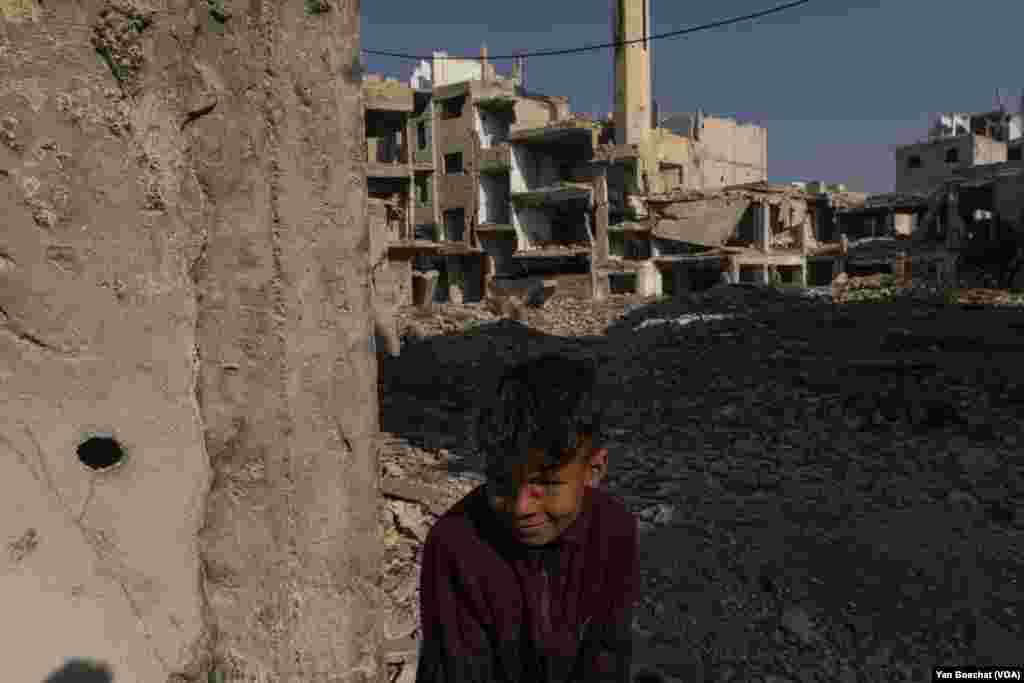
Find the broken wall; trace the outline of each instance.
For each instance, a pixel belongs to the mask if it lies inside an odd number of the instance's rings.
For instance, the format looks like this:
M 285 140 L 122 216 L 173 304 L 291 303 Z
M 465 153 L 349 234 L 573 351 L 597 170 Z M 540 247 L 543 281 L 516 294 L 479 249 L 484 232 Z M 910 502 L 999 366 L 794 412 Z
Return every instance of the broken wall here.
M 478 143 L 475 131 L 475 108 L 471 103 L 470 99 L 467 95 L 461 113 L 457 118 L 437 118 L 434 142 L 438 150 L 437 157 L 439 166 L 436 174 L 437 190 L 437 198 L 440 212 L 461 208 L 467 216 L 472 216 L 477 208 L 475 204 L 477 189 L 473 178 L 477 168 L 477 155 Z M 462 154 L 462 173 L 449 174 L 445 166 L 445 155 Z
M 948 180 L 961 168 L 969 166 L 974 156 L 976 135 L 963 135 L 958 137 L 942 138 L 931 141 L 897 148 L 895 154 L 897 173 L 895 193 L 927 192 Z M 952 154 L 955 154 L 956 162 L 948 161 Z
M 556 119 L 557 113 L 550 103 L 538 98 L 518 97 L 515 102 L 514 108 L 516 128 L 526 128 L 541 127 Z
M 750 199 L 726 196 L 720 196 L 692 201 L 664 203 L 649 202 L 652 215 L 652 236 L 662 239 L 692 243 L 708 247 L 720 247 L 732 236 L 737 234 L 741 222 L 751 206 Z
M 117 683 L 223 680 L 379 680 L 379 619 L 375 367 L 372 353 L 362 137 L 357 2 L 225 3 L 223 13 L 196 1 L 137 2 L 0 0 L 0 211 L 0 511 L 0 536 L 8 550 L 0 586 L 0 624 L 18 645 L 5 649 L 4 676 L 11 681 L 41 681 L 73 655 L 106 661 Z M 77 448 L 94 435 L 124 454 L 104 460 Z
M 464 59 L 447 57 L 447 52 L 437 52 L 432 60 L 433 86 L 438 87 L 470 81 L 477 81 L 482 78 L 483 70 L 480 60 L 476 59 Z
M 701 118 L 701 129 L 697 132 L 700 154 L 704 189 L 723 186 L 767 181 L 767 129 L 751 124 L 742 124 L 731 119 L 706 116 Z
M 700 155 L 693 150 L 695 146 L 690 139 L 673 133 L 666 129 L 659 128 L 652 131 L 650 136 L 651 144 L 646 152 L 645 158 L 651 160 L 647 165 L 649 192 L 654 193 L 665 193 L 677 188 L 698 189 L 703 188 L 703 179 L 700 166 Z M 682 175 L 682 183 L 678 182 L 676 174 L 665 174 L 661 172 L 660 161 L 681 167 Z M 677 174 L 679 169 L 671 169 Z

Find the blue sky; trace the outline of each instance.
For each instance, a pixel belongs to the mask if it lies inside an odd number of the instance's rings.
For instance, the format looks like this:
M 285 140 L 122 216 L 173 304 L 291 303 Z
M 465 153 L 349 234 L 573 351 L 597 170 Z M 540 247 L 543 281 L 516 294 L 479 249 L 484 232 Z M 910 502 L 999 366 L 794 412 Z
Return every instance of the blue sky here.
M 980 111 L 994 109 L 997 88 L 1017 111 L 1024 85 L 1024 3 L 1017 0 L 977 0 L 969 5 L 940 0 L 812 0 L 808 4 L 754 21 L 653 42 L 654 93 L 662 113 L 700 109 L 767 126 L 770 181 L 817 180 L 846 183 L 851 190 L 891 192 L 895 178 L 892 146 L 923 139 L 931 116 L 941 111 Z M 492 55 L 565 47 L 610 40 L 609 0 L 518 0 L 502 2 L 371 0 L 362 3 L 362 44 L 366 48 L 423 54 L 442 49 L 457 55 L 476 55 L 484 42 Z M 526 62 L 527 87 L 546 94 L 568 96 L 573 110 L 603 114 L 611 109 L 612 57 L 610 49 L 570 56 L 533 58 Z M 651 0 L 653 32 L 664 32 L 762 10 L 783 3 L 779 0 Z M 385 57 L 365 56 L 366 70 L 407 79 L 415 62 Z M 511 62 L 498 62 L 498 71 L 509 72 Z

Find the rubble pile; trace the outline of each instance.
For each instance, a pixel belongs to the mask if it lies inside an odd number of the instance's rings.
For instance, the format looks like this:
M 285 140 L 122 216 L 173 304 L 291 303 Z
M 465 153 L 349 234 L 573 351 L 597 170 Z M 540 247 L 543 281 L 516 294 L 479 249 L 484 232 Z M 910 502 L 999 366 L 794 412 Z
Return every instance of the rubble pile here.
M 612 455 L 607 489 L 621 497 L 640 520 L 643 597 L 634 622 L 637 667 L 662 671 L 668 680 L 922 680 L 935 661 L 1009 661 L 1022 638 L 1020 609 L 1024 571 L 1024 464 L 1019 455 L 1024 436 L 1018 417 L 1024 403 L 1024 375 L 1011 360 L 1024 351 L 1024 315 L 1012 307 L 924 306 L 904 296 L 874 307 L 825 302 L 768 287 L 730 285 L 671 299 L 612 298 L 599 303 L 556 296 L 518 321 L 497 318 L 482 305 L 438 306 L 430 313 L 399 312 L 404 351 L 387 374 L 384 423 L 389 441 L 381 459 L 388 561 L 384 589 L 395 608 L 387 628 L 394 641 L 393 680 L 414 680 L 418 549 L 436 515 L 483 480 L 472 453 L 465 452 L 466 417 L 484 376 L 529 353 L 559 349 L 586 352 L 600 362 L 607 412 L 603 440 Z

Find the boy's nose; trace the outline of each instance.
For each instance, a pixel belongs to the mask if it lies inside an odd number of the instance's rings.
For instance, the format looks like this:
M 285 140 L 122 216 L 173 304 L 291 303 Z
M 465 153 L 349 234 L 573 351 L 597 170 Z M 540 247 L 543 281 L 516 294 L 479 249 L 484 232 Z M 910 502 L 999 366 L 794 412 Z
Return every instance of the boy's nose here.
M 515 513 L 516 517 L 524 517 L 533 514 L 536 510 L 536 504 L 538 497 L 536 491 L 536 487 L 529 484 L 524 484 L 517 489 L 515 499 Z

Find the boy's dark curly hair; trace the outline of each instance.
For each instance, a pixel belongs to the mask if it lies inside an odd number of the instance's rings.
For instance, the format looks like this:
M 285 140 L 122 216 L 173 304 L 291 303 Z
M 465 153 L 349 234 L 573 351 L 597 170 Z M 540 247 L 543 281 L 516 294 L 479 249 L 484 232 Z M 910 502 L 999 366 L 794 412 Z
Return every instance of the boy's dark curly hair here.
M 491 395 L 485 395 L 473 425 L 473 435 L 477 452 L 483 457 L 485 467 L 503 462 L 516 462 L 522 459 L 529 448 L 542 448 L 548 453 L 547 464 L 561 464 L 566 451 L 575 447 L 579 436 L 597 437 L 600 431 L 601 411 L 596 396 L 597 369 L 593 361 L 559 354 L 546 354 L 508 368 L 500 377 Z

